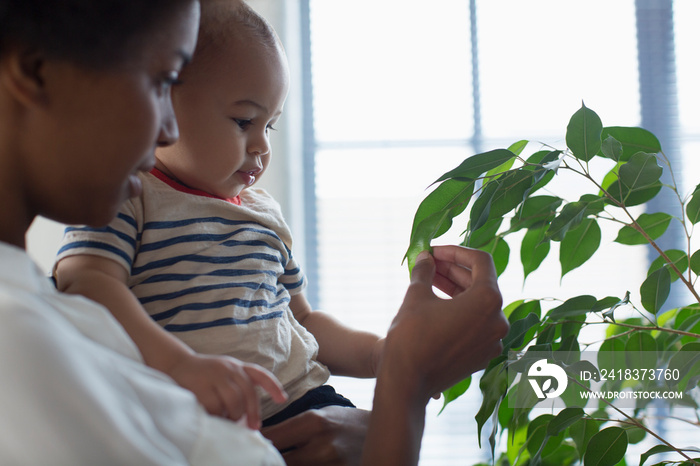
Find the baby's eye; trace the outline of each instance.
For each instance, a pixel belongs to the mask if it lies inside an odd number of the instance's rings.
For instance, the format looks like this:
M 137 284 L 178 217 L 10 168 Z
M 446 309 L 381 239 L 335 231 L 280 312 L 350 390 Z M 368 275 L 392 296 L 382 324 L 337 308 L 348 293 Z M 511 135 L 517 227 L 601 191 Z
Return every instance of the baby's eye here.
M 268 126 L 267 124 L 266 130 L 269 131 L 277 131 L 277 129 L 270 124 Z
M 250 119 L 243 119 L 233 118 L 233 120 L 241 129 L 245 129 L 253 123 Z

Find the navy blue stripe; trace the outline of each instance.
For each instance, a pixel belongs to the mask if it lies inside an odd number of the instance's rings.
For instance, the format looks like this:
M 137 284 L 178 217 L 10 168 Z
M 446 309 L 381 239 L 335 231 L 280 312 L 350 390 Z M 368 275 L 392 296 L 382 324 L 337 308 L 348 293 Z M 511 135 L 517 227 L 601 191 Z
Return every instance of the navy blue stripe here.
M 304 279 L 302 276 L 301 280 L 298 281 L 294 283 L 288 283 L 290 284 L 283 283 L 284 287 L 288 290 L 296 289 L 297 288 L 303 285 L 304 281 Z
M 132 248 L 136 248 L 136 239 L 129 235 L 113 228 L 114 227 L 107 226 L 99 228 L 85 227 L 67 227 L 65 233 L 74 232 L 100 233 L 103 234 L 111 234 L 128 243 Z
M 156 283 L 166 281 L 187 281 L 204 276 L 231 277 L 237 277 L 254 275 L 259 274 L 265 274 L 273 277 L 277 277 L 277 273 L 275 271 L 263 270 L 253 270 L 231 269 L 224 269 L 220 270 L 216 270 L 205 274 L 184 274 L 174 273 L 153 275 L 139 283 L 141 284 Z
M 248 259 L 252 259 L 276 263 L 280 264 L 280 258 L 269 254 L 259 253 L 252 253 L 236 256 L 227 256 L 223 257 L 217 256 L 203 256 L 195 254 L 188 254 L 154 261 L 139 267 L 132 268 L 132 276 L 151 270 L 171 266 L 181 262 L 207 263 L 210 264 L 233 264 Z
M 137 222 L 134 217 L 125 214 L 121 212 L 117 214 L 117 217 L 130 225 L 135 229 L 139 228 L 138 227 Z
M 132 258 L 123 251 L 122 250 L 110 245 L 96 241 L 77 241 L 75 242 L 69 243 L 60 248 L 58 255 L 62 254 L 64 252 L 72 249 L 81 248 L 89 248 L 103 250 L 112 253 L 121 257 L 128 263 L 130 268 L 132 263 Z
M 247 220 L 232 220 L 220 217 L 205 217 L 201 218 L 193 218 L 174 221 L 161 221 L 147 222 L 144 226 L 144 230 L 149 229 L 169 229 L 201 223 L 218 223 L 226 225 L 237 225 L 250 224 L 251 222 Z
M 117 214 L 117 218 L 122 220 L 124 221 L 136 229 L 138 229 L 138 223 L 137 223 L 135 218 L 130 215 L 127 215 L 123 213 L 119 212 Z
M 275 287 L 264 283 L 248 282 L 244 282 L 240 283 L 229 283 L 191 287 L 173 292 L 150 296 L 139 297 L 141 304 L 145 304 L 157 301 L 165 301 L 179 298 L 187 295 L 223 289 L 236 288 L 248 288 L 255 291 L 262 289 L 272 292 L 274 292 L 278 297 L 279 293 Z
M 159 313 L 150 316 L 157 321 L 172 317 L 182 311 L 201 311 L 219 309 L 230 306 L 236 306 L 249 309 L 255 307 L 259 307 L 268 309 L 272 309 L 284 304 L 289 303 L 290 299 L 285 297 L 274 303 L 270 303 L 266 300 L 247 300 L 236 298 L 221 300 L 209 303 L 187 303 Z
M 258 321 L 275 319 L 282 317 L 284 311 L 278 311 L 267 314 L 255 316 L 245 319 L 226 318 L 204 323 L 184 324 L 169 324 L 163 327 L 164 329 L 172 332 L 182 332 L 210 328 L 219 326 L 244 325 Z
M 222 245 L 229 247 L 240 246 L 250 246 L 265 247 L 278 250 L 266 242 L 261 240 L 240 241 L 236 240 L 223 241 L 243 231 L 256 231 L 263 234 L 267 234 L 272 237 L 281 242 L 277 236 L 261 230 L 247 229 L 240 229 L 232 232 L 221 234 L 191 234 L 172 237 L 164 240 L 151 242 L 141 246 L 140 251 L 152 251 L 183 243 L 202 242 L 221 242 Z

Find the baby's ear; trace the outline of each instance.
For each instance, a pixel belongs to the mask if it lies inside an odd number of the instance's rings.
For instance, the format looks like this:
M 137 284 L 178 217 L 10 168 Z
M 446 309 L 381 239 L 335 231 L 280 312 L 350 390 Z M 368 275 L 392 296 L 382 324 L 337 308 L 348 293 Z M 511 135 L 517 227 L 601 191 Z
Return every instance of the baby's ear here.
M 46 102 L 46 89 L 43 75 L 45 71 L 45 59 L 43 55 L 37 51 L 25 49 L 10 49 L 5 52 L 4 56 L 0 62 L 0 76 L 3 86 L 14 96 L 16 100 L 26 105 L 40 105 Z

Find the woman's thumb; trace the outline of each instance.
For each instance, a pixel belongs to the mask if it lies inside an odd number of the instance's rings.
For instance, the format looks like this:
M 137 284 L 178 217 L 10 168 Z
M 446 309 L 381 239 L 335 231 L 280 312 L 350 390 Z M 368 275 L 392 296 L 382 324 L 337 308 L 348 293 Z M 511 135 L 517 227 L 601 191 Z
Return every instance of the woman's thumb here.
M 411 284 L 423 284 L 432 287 L 433 280 L 435 273 L 435 264 L 434 260 L 428 251 L 421 251 L 416 258 L 414 266 L 411 273 Z

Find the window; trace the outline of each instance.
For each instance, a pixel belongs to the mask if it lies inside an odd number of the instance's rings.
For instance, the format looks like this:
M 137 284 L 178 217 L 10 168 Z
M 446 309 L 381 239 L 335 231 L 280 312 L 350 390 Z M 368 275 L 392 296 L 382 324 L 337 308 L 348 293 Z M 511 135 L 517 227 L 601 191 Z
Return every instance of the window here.
M 413 215 L 430 182 L 468 156 L 525 138 L 561 146 L 568 118 L 584 103 L 610 125 L 642 125 L 641 85 L 649 70 L 639 70 L 638 28 L 645 27 L 636 15 L 639 10 L 661 8 L 670 13 L 671 1 L 646 2 L 597 0 L 582 2 L 495 0 L 436 0 L 430 3 L 392 0 L 308 0 L 305 4 L 310 32 L 308 51 L 312 87 L 305 104 L 312 106 L 313 128 L 307 132 L 313 149 L 315 221 L 317 242 L 306 247 L 318 251 L 318 305 L 351 325 L 384 333 L 405 292 L 408 274 L 401 262 L 408 240 Z M 604 238 L 609 277 L 590 277 L 583 271 L 570 272 L 560 284 L 558 264 L 554 260 L 550 269 L 529 277 L 524 287 L 516 250 L 511 252 L 511 265 L 500 281 L 506 303 L 525 296 L 559 296 L 596 287 L 601 296 L 638 286 L 646 268 L 645 258 Z M 477 451 L 475 415 L 481 400 L 476 381 L 467 395 L 436 418 L 440 403 L 430 404 L 421 465 L 472 464 L 489 458 L 488 447 Z M 676 0 L 678 79 L 684 164 L 691 150 L 700 148 L 698 93 L 694 80 L 698 66 L 691 50 L 697 42 L 697 6 L 690 0 Z M 338 389 L 363 407 L 370 407 L 373 382 L 338 378 L 332 381 Z M 672 40 L 665 44 L 673 51 L 673 21 L 660 25 Z

